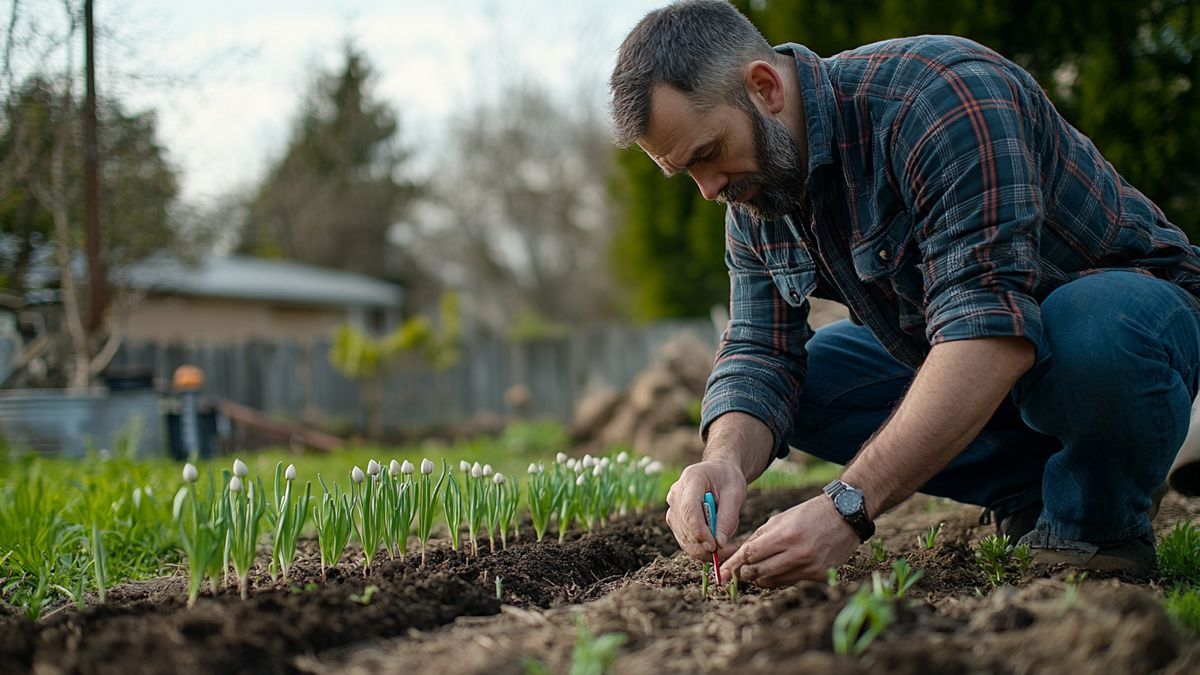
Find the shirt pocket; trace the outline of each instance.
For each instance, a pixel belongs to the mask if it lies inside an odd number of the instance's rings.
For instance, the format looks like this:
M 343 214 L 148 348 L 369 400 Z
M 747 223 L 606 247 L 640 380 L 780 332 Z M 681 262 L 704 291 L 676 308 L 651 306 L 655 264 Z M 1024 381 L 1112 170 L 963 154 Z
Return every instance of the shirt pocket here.
M 885 224 L 868 232 L 863 239 L 853 244 L 851 248 L 851 253 L 856 274 L 863 281 L 869 282 L 893 275 L 902 265 L 915 263 L 906 259 L 910 252 L 908 244 L 911 240 L 911 221 L 907 213 L 898 210 Z
M 817 286 L 817 272 L 815 264 L 810 259 L 807 265 L 774 268 L 769 271 L 775 285 L 780 294 L 790 306 L 798 308 L 804 305 L 808 297 Z

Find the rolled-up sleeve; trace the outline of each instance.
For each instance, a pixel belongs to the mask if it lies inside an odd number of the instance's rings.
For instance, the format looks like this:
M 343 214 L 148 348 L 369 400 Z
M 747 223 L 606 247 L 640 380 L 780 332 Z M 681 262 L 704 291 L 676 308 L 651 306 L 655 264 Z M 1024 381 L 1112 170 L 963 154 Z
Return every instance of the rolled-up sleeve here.
M 913 97 L 893 143 L 893 169 L 906 190 L 914 218 L 926 295 L 926 337 L 931 345 L 958 340 L 1016 336 L 1027 338 L 1036 347 L 1039 360 L 1044 359 L 1040 309 L 1033 296 L 1038 279 L 1037 252 L 1045 208 L 1033 149 L 1035 126 L 1026 113 L 1030 109 L 1024 83 L 995 63 L 967 61 L 939 70 Z
M 771 430 L 775 441 L 774 454 L 779 457 L 786 455 L 793 424 L 793 414 L 803 385 L 806 369 L 805 345 L 812 334 L 808 324 L 809 303 L 806 299 L 796 307 L 785 301 L 774 282 L 771 273 L 756 254 L 747 233 L 730 210 L 726 218 L 726 260 L 731 282 L 730 320 L 722 335 L 713 370 L 708 380 L 702 408 L 701 434 L 706 440 L 711 424 L 720 416 L 730 412 L 743 412 L 760 420 Z

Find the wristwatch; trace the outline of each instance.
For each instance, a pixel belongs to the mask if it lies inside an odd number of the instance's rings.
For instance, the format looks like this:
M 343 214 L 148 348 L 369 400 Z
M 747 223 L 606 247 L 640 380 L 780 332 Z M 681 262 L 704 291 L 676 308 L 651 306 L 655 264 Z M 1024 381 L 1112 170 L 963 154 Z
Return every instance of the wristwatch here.
M 875 532 L 875 525 L 868 515 L 865 504 L 865 497 L 862 491 L 836 478 L 822 489 L 831 499 L 838 513 L 848 522 L 858 535 L 862 542 L 867 541 Z

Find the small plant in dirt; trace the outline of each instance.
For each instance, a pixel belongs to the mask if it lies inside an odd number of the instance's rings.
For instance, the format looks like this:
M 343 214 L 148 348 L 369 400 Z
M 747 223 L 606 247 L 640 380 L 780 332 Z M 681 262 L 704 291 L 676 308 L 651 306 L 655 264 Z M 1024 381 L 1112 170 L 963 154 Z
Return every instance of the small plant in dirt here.
M 904 599 L 908 592 L 924 575 L 924 570 L 911 568 L 906 559 L 900 558 L 893 563 L 893 573 L 886 576 L 874 571 L 871 586 L 863 586 L 858 589 L 835 619 L 832 631 L 834 650 L 839 655 L 859 655 L 892 623 L 895 612 L 894 606 L 897 601 Z
M 388 489 L 387 510 L 386 516 L 387 526 L 387 544 L 392 558 L 405 555 L 416 509 L 416 491 L 413 480 L 415 468 L 407 459 L 401 463 L 393 459 L 389 464 L 388 474 L 391 479 Z
M 445 487 L 442 493 L 442 510 L 451 542 L 452 550 L 459 551 L 461 538 L 461 529 L 463 518 L 463 508 L 462 491 L 452 469 L 447 469 Z M 471 480 L 468 475 L 466 480 Z
M 261 479 L 249 480 L 246 465 L 235 459 L 234 474 L 229 480 L 227 494 L 228 502 L 229 526 L 227 530 L 226 548 L 238 578 L 239 594 L 244 601 L 248 596 L 249 575 L 255 559 L 260 522 L 265 509 L 266 501 Z
M 727 593 L 730 601 L 737 602 L 739 595 L 739 582 L 737 577 L 733 576 L 727 585 Z
M 929 550 L 933 549 L 935 545 L 944 523 L 939 523 L 938 525 L 930 527 L 920 535 L 918 536 L 917 541 L 919 548 L 923 550 Z
M 712 563 L 704 562 L 706 563 L 702 563 L 701 586 L 701 599 L 707 599 L 709 594 L 709 586 L 713 568 Z
M 351 493 L 342 493 L 339 484 L 334 481 L 332 492 L 319 473 L 318 480 L 323 490 L 322 498 L 314 507 L 314 521 L 318 536 L 318 547 L 320 552 L 322 580 L 326 578 L 327 569 L 337 565 L 349 539 L 353 526 L 353 506 Z
M 531 463 L 528 468 L 529 477 L 527 495 L 531 518 L 537 541 L 542 541 L 549 526 L 551 518 L 556 510 L 556 505 L 563 493 L 563 487 L 561 481 L 555 480 L 552 474 L 547 473 L 545 465 L 541 463 Z
M 445 460 L 442 461 L 443 467 L 441 476 L 435 484 L 431 476 L 434 469 L 433 462 L 427 458 L 422 460 L 420 471 L 421 475 L 417 482 L 417 488 L 416 492 L 418 536 L 421 546 L 421 567 L 425 566 L 428 540 L 431 534 L 438 497 L 448 470 Z
M 1034 559 L 1034 555 L 1030 544 L 1020 544 L 1014 547 L 1013 554 L 1013 559 L 1016 566 L 1016 570 L 1020 577 L 1025 577 L 1029 571 Z
M 1200 584 L 1200 528 L 1189 522 L 1178 522 L 1173 530 L 1159 541 L 1157 552 L 1158 574 L 1163 581 L 1169 584 L 1182 584 L 1195 585 Z
M 290 464 L 284 470 L 282 462 L 278 462 L 276 469 L 274 483 L 272 508 L 268 510 L 269 521 L 273 524 L 275 534 L 270 571 L 273 579 L 281 570 L 284 582 L 288 581 L 288 573 L 292 562 L 295 558 L 297 543 L 308 515 L 311 493 L 311 482 L 306 482 L 304 496 L 298 498 L 293 495 L 292 486 L 296 476 L 295 466 Z M 279 489 L 283 482 L 282 495 Z
M 582 614 L 577 614 L 576 640 L 572 655 L 570 675 L 605 675 L 609 673 L 619 653 L 619 648 L 628 640 L 624 633 L 607 633 L 597 636 L 590 630 Z
M 871 540 L 872 557 L 879 563 L 886 561 L 888 554 L 885 545 L 885 543 L 882 538 L 875 538 Z
M 1009 578 L 1013 558 L 1014 548 L 1011 544 L 1008 536 L 1003 534 L 992 534 L 982 538 L 975 553 L 976 560 L 985 578 L 993 588 L 1003 585 Z
M 388 496 L 380 474 L 386 475 L 381 466 L 376 460 L 371 459 L 365 474 L 357 465 L 351 472 L 351 479 L 354 485 L 353 510 L 354 517 L 352 521 L 355 538 L 362 544 L 365 558 L 362 575 L 367 575 L 376 554 L 384 544 L 387 529 L 386 520 L 388 516 Z
M 218 576 L 226 534 L 225 512 L 222 506 L 223 498 L 218 502 L 210 475 L 207 491 L 201 495 L 196 486 L 199 474 L 195 466 L 189 463 L 183 468 L 183 477 L 186 483 L 176 494 L 173 507 L 173 517 L 179 528 L 180 542 L 184 550 L 188 565 L 188 607 L 194 606 L 204 580 L 216 568 Z
M 350 600 L 365 606 L 370 604 L 374 595 L 380 591 L 379 587 L 375 585 L 370 585 L 363 589 L 362 594 L 353 594 L 349 596 Z
M 894 609 L 890 598 L 876 593 L 865 586 L 856 591 L 835 619 L 832 629 L 832 640 L 835 653 L 841 655 L 859 655 L 890 625 L 894 617 Z
M 1200 635 L 1200 589 L 1192 588 L 1178 588 L 1169 592 L 1165 599 L 1165 609 L 1175 622 L 1184 628 Z
M 507 548 L 507 532 L 514 524 L 517 510 L 520 503 L 521 491 L 519 483 L 516 478 L 508 479 L 501 473 L 496 473 L 492 479 L 496 487 L 497 499 L 497 516 L 499 533 L 503 550 Z
M 836 588 L 839 584 L 838 573 L 838 569 L 834 567 L 831 567 L 826 570 L 827 578 L 827 585 L 831 588 Z

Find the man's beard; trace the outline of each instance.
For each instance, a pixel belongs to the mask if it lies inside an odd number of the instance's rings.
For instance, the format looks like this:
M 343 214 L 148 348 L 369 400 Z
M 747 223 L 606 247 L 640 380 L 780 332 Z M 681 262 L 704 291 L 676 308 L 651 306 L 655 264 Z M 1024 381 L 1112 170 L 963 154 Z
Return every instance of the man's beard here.
M 756 219 L 768 219 L 780 217 L 800 209 L 806 171 L 803 155 L 787 127 L 777 120 L 765 117 L 751 105 L 746 112 L 752 121 L 756 161 L 759 167 L 758 173 L 733 180 L 718 194 L 717 201 L 728 204 L 745 211 Z M 757 188 L 757 194 L 745 201 L 741 198 L 752 188 Z

